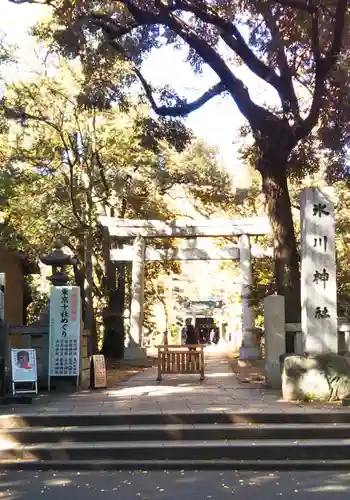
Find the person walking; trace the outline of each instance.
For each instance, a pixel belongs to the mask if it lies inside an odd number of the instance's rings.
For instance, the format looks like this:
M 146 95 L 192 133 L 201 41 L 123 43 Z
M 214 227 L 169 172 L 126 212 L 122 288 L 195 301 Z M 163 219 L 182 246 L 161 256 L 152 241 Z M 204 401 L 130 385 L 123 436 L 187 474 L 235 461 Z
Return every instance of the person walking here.
M 190 345 L 199 344 L 199 339 L 196 331 L 193 325 L 192 324 L 192 320 L 193 319 L 189 318 L 186 321 L 186 345 Z M 193 348 L 189 348 L 190 350 L 195 349 Z
M 216 332 L 214 328 L 212 328 L 210 332 L 209 341 L 209 342 L 211 345 L 215 343 L 214 342 L 216 336 Z
M 184 345 L 186 344 L 187 334 L 187 329 L 186 325 L 184 325 L 181 330 L 181 344 Z

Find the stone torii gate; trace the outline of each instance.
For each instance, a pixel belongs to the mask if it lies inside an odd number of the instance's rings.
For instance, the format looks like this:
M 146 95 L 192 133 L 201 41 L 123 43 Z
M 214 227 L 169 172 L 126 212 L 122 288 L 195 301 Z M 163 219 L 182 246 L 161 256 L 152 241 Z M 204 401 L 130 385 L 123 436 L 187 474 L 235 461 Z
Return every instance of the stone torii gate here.
M 248 297 L 252 280 L 252 274 L 251 257 L 260 258 L 273 255 L 272 250 L 265 251 L 260 247 L 251 245 L 249 237 L 270 234 L 271 228 L 267 217 L 257 217 L 237 219 L 216 219 L 191 221 L 187 220 L 176 220 L 172 222 L 165 222 L 157 220 L 131 220 L 100 216 L 100 223 L 108 231 L 111 238 L 118 239 L 133 239 L 133 246 L 129 245 L 116 249 L 110 249 L 110 260 L 116 262 L 132 262 L 132 275 L 130 325 L 130 339 L 141 356 L 143 329 L 144 273 L 144 261 L 187 260 L 240 260 L 242 307 L 242 318 L 244 345 L 240 353 L 241 359 L 253 359 L 259 356 L 258 346 L 254 345 L 252 333 L 255 325 L 253 310 L 249 305 Z M 145 238 L 181 238 L 194 239 L 200 237 L 231 237 L 239 235 L 239 245 L 232 245 L 222 248 L 214 248 L 210 249 L 198 248 L 157 250 L 146 246 Z

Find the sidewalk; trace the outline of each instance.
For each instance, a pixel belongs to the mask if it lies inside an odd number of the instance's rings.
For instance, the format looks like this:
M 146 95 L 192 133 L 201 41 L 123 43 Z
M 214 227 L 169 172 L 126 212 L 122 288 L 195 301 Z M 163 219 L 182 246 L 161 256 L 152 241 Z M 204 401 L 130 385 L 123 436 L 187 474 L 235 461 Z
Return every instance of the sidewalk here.
M 48 415 L 62 412 L 74 414 L 106 414 L 134 412 L 145 413 L 161 412 L 166 413 L 179 412 L 183 413 L 192 412 L 245 412 L 249 411 L 290 412 L 300 411 L 305 412 L 328 410 L 350 411 L 350 408 L 339 408 L 332 405 L 310 404 L 293 404 L 281 401 L 279 392 L 268 389 L 252 387 L 239 381 L 232 371 L 229 363 L 222 354 L 208 351 L 205 354 L 206 361 L 205 378 L 203 382 L 199 382 L 199 375 L 165 375 L 161 382 L 157 382 L 157 367 L 152 367 L 128 379 L 112 389 L 93 391 L 88 390 L 70 394 L 43 394 L 33 399 L 33 404 L 29 405 L 4 406 L 0 407 L 0 414 L 33 413 Z

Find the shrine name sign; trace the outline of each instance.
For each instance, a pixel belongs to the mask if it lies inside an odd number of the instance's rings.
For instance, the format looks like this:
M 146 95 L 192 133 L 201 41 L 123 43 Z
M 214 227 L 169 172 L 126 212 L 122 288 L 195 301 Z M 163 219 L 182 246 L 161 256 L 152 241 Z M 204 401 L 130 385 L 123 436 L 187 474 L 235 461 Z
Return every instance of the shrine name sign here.
M 337 310 L 336 268 L 335 247 L 334 192 L 332 188 L 306 188 L 301 195 L 301 289 L 302 311 L 302 326 L 304 349 L 308 354 L 338 353 Z

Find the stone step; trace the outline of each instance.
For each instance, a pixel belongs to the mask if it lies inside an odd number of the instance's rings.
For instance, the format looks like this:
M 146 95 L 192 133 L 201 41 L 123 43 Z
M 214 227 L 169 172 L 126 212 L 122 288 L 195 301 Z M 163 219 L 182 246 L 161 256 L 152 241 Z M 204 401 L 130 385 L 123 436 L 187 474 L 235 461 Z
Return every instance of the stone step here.
M 0 461 L 26 460 L 38 462 L 47 461 L 73 461 L 79 469 L 83 461 L 121 461 L 136 460 L 143 463 L 143 468 L 147 470 L 149 461 L 164 461 L 164 469 L 168 460 L 194 461 L 205 460 L 226 460 L 240 462 L 270 461 L 275 462 L 297 460 L 302 461 L 317 460 L 322 461 L 337 460 L 350 461 L 350 439 L 322 439 L 318 440 L 257 440 L 182 441 L 122 442 L 107 442 L 77 443 L 43 443 L 24 446 L 19 443 L 3 443 L 0 453 Z
M 0 429 L 19 428 L 61 427 L 74 426 L 80 427 L 84 426 L 137 425 L 197 424 L 300 424 L 350 424 L 350 410 L 333 409 L 321 411 L 308 410 L 303 411 L 269 412 L 265 411 L 255 412 L 186 412 L 171 412 L 167 413 L 155 412 L 149 412 L 103 413 L 68 413 L 62 412 L 50 414 L 27 413 L 12 415 L 0 415 Z
M 290 440 L 311 439 L 350 439 L 350 424 L 259 424 L 255 425 L 235 424 L 222 424 L 177 424 L 155 425 L 86 426 L 78 427 L 70 426 L 64 427 L 20 428 L 0 429 L 0 439 L 2 443 L 11 442 L 22 444 L 51 443 L 59 442 L 70 443 L 113 442 L 138 441 L 136 442 L 187 440 L 197 441 L 224 440 L 281 440 L 286 439 Z
M 212 460 L 147 460 L 146 465 L 148 470 L 228 470 L 235 471 L 239 470 L 264 471 L 269 471 L 273 472 L 286 470 L 291 471 L 299 470 L 306 471 L 306 470 L 313 471 L 321 470 L 338 472 L 342 470 L 348 472 L 350 468 L 350 460 L 276 460 L 237 460 L 216 459 Z M 0 465 L 2 469 L 11 470 L 31 470 L 35 471 L 40 470 L 71 470 L 75 471 L 90 470 L 98 471 L 107 470 L 145 470 L 145 460 L 81 460 L 78 465 L 74 460 L 47 460 L 43 461 L 33 460 L 10 460 L 0 460 Z

